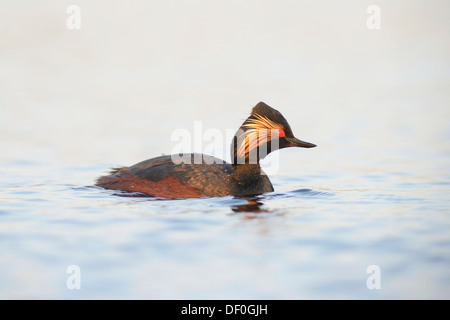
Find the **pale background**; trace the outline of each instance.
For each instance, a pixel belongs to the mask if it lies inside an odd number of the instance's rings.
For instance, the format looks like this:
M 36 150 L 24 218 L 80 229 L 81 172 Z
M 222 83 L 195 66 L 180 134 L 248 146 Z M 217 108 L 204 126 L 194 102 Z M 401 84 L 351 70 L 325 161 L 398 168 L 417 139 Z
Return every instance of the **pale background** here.
M 112 1 L 0 0 L 0 235 L 0 298 L 274 298 L 449 298 L 450 278 L 449 274 L 450 108 L 450 2 L 445 0 L 371 1 L 252 1 Z M 268 217 L 259 219 L 228 215 L 236 200 L 221 199 L 199 202 L 137 202 L 124 198 L 118 199 L 88 187 L 111 166 L 130 165 L 153 156 L 170 153 L 175 144 L 170 138 L 175 129 L 193 130 L 194 121 L 202 121 L 203 129 L 236 130 L 259 100 L 281 110 L 298 138 L 317 144 L 317 149 L 281 150 L 279 172 L 271 178 L 279 193 L 264 200 Z M 67 265 L 79 264 L 84 278 L 81 292 L 71 292 L 64 287 Z M 384 278 L 381 292 L 371 292 L 365 286 L 367 265 L 379 264 Z M 381 10 L 381 30 L 369 30 L 366 25 L 368 5 L 378 5 Z M 81 30 L 71 30 L 66 27 L 68 5 L 78 5 L 81 10 Z

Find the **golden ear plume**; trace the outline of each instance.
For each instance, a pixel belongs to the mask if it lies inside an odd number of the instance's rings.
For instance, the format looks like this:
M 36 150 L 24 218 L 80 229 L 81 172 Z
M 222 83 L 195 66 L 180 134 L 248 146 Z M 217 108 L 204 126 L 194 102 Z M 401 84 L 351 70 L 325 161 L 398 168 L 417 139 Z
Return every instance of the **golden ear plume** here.
M 253 119 L 252 117 L 248 118 L 246 122 L 241 127 L 245 129 L 240 136 L 237 137 L 239 145 L 237 152 L 237 158 L 245 158 L 251 150 L 255 149 L 257 146 L 262 145 L 267 142 L 271 140 L 271 130 L 283 129 L 283 126 L 279 124 L 274 122 L 268 118 L 264 116 L 257 114 L 253 114 Z

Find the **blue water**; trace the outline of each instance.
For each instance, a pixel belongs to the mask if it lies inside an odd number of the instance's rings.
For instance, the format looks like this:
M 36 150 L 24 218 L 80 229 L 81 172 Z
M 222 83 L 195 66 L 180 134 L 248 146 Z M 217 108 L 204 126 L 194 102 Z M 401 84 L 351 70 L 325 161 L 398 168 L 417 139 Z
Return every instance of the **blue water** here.
M 385 3 L 381 4 L 381 30 L 367 30 L 367 6 L 359 1 L 334 3 L 235 1 L 218 4 L 200 0 L 197 5 L 142 1 L 131 4 L 80 1 L 81 30 L 67 30 L 65 22 L 67 4 L 47 0 L 4 3 L 0 39 L 0 299 L 445 299 L 450 299 L 450 93 L 449 4 L 443 1 L 430 6 L 427 1 Z M 177 143 L 171 139 L 175 130 L 183 129 L 194 134 L 195 124 L 200 121 L 204 130 L 213 129 L 224 134 L 215 144 L 215 156 L 228 160 L 229 141 L 224 132 L 236 130 L 256 103 L 262 100 L 279 110 L 288 120 L 296 137 L 319 145 L 313 149 L 285 149 L 268 157 L 278 161 L 278 169 L 269 174 L 276 191 L 250 199 L 229 197 L 172 200 L 132 197 L 93 186 L 96 179 L 112 167 L 131 164 L 172 151 Z M 211 140 L 189 143 L 183 152 L 211 152 Z
M 120 196 L 115 192 L 92 186 L 53 182 L 44 184 L 2 184 L 0 189 L 1 207 L 1 298 L 135 298 L 158 299 L 230 299 L 375 298 L 448 298 L 450 285 L 449 191 L 450 179 L 437 183 L 410 184 L 402 182 L 383 189 L 373 188 L 383 177 L 364 177 L 365 184 L 339 189 L 315 187 L 316 176 L 304 176 L 300 184 L 291 177 L 273 177 L 274 188 L 283 190 L 248 199 L 226 197 L 203 199 L 171 200 Z M 81 288 L 71 290 L 66 287 L 67 267 L 71 265 L 80 266 Z M 366 271 L 370 265 L 379 265 L 381 272 L 381 289 L 368 289 L 366 282 L 370 275 Z M 99 168 L 91 167 L 76 174 L 94 177 Z

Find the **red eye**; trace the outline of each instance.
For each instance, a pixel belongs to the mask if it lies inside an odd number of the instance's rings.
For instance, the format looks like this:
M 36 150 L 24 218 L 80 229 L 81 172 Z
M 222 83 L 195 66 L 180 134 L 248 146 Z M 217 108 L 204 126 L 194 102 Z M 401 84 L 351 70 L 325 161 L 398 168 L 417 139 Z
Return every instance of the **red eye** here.
M 283 129 L 279 129 L 278 131 L 278 135 L 280 138 L 285 136 L 285 133 Z

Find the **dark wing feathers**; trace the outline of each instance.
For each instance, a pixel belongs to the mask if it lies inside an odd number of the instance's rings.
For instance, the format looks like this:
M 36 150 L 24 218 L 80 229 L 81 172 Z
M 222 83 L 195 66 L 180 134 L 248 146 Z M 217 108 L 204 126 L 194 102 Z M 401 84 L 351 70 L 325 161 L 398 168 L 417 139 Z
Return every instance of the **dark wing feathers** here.
M 202 163 L 194 163 L 194 157 L 200 155 L 196 154 L 190 154 L 191 162 L 185 163 L 175 164 L 170 155 L 157 157 L 152 159 L 146 160 L 134 165 L 129 168 L 133 174 L 140 178 L 147 179 L 153 181 L 160 181 L 169 177 L 175 177 L 184 185 L 196 188 L 208 195 L 214 196 L 227 195 L 232 194 L 234 185 L 231 178 L 232 170 L 230 164 L 226 163 L 219 159 L 209 156 L 201 155 L 203 160 Z

